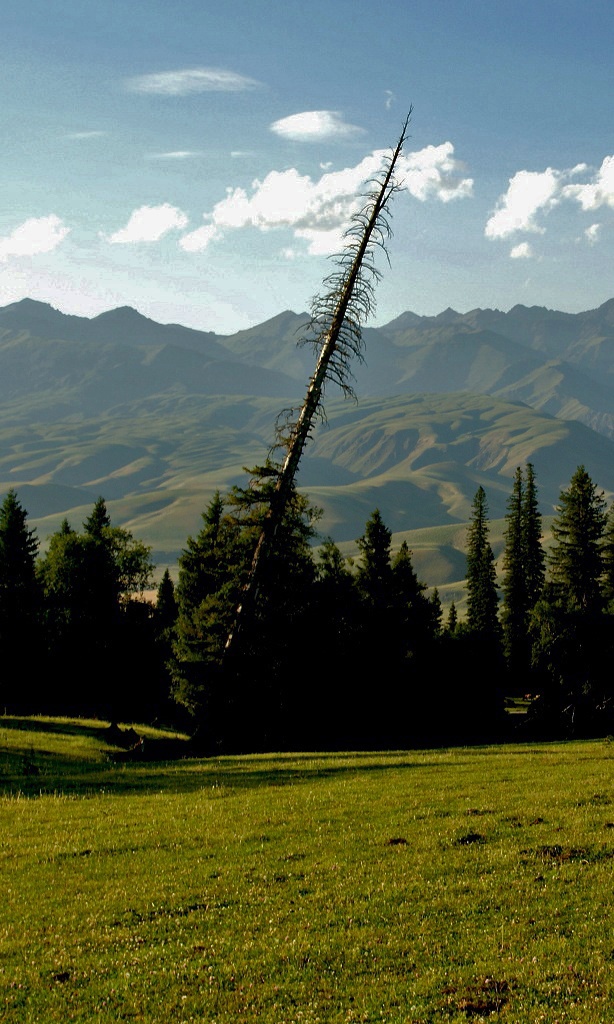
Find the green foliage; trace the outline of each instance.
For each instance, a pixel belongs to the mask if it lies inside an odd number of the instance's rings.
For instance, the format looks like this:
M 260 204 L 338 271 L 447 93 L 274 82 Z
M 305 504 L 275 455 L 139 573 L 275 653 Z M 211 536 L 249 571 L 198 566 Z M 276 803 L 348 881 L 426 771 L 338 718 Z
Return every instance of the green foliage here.
M 136 691 L 140 661 L 141 678 L 146 678 L 153 625 L 151 606 L 133 599 L 150 583 L 152 572 L 150 549 L 126 530 L 112 525 L 104 500 L 100 497 L 84 523 L 82 533 L 73 530 L 65 520 L 49 541 L 46 553 L 38 562 L 37 570 L 44 596 L 48 654 L 56 689 L 45 694 L 43 706 L 70 709 L 109 710 L 114 716 Z M 83 684 L 86 665 L 89 685 Z
M 506 517 L 504 567 L 502 586 L 504 601 L 502 619 L 505 651 L 513 685 L 525 690 L 530 689 L 527 676 L 530 669 L 531 653 L 528 629 L 530 612 L 540 597 L 543 589 L 545 576 L 545 554 L 541 543 L 542 525 L 538 506 L 534 467 L 529 463 L 526 468 L 526 479 L 520 467 L 516 469 L 512 493 L 509 499 Z
M 500 635 L 500 626 L 498 618 L 498 598 L 496 584 L 496 571 L 493 553 L 488 537 L 488 505 L 484 489 L 480 486 L 475 496 L 472 508 L 472 514 L 467 536 L 467 589 L 468 595 L 467 624 L 470 631 L 479 635 L 488 643 L 497 643 Z
M 292 717 L 289 706 L 282 711 L 290 692 L 286 677 L 292 670 L 288 659 L 298 658 L 307 641 L 303 629 L 316 573 L 310 544 L 319 512 L 293 487 L 261 575 L 253 613 L 243 625 L 240 655 L 234 656 L 229 668 L 223 661 L 228 637 L 232 631 L 243 588 L 249 577 L 252 557 L 275 486 L 277 472 L 269 462 L 254 469 L 248 487 L 233 487 L 224 499 L 216 495 L 203 516 L 203 528 L 182 553 L 177 591 L 178 603 L 173 669 L 176 700 L 200 718 L 200 735 L 208 734 L 217 745 L 258 747 L 281 730 L 280 718 Z
M 592 481 L 584 466 L 579 465 L 572 477 L 568 488 L 561 492 L 557 514 L 552 525 L 554 541 L 549 558 L 550 574 L 556 590 L 569 608 L 577 608 L 582 611 L 596 611 L 602 606 L 601 580 L 603 569 L 602 543 L 606 524 L 606 504 L 603 494 Z
M 16 693 L 30 708 L 38 695 L 34 691 L 37 675 L 36 651 L 40 639 L 39 626 L 41 607 L 41 595 L 36 579 L 35 564 L 38 547 L 36 533 L 27 526 L 27 513 L 19 501 L 14 490 L 10 490 L 0 506 L 0 656 L 2 660 L 2 681 L 0 685 L 0 699 L 5 703 L 14 700 Z
M 374 609 L 384 610 L 390 602 L 392 589 L 391 544 L 392 533 L 383 520 L 380 510 L 376 508 L 367 521 L 364 534 L 357 541 L 360 557 L 357 570 L 357 582 L 365 600 Z

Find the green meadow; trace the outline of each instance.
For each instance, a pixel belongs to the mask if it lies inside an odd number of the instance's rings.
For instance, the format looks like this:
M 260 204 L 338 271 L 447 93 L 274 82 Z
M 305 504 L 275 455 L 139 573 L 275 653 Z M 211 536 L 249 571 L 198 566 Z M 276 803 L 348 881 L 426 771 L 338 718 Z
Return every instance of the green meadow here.
M 382 752 L 278 754 L 200 759 L 190 756 L 186 737 L 134 726 L 145 742 L 144 757 L 135 761 L 108 742 L 107 722 L 5 717 L 0 718 L 0 851 L 3 896 L 0 914 L 0 1018 L 8 1024 L 138 1021 L 157 1024 L 261 1022 L 265 1024 L 429 1024 L 484 1021 L 514 1024 L 602 1024 L 612 1019 L 613 978 L 614 744 L 604 740 Z

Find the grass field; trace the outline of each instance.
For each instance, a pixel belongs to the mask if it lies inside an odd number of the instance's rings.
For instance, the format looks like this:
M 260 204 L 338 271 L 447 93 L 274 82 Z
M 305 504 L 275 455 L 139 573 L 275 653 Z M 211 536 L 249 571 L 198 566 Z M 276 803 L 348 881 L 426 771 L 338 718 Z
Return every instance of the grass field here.
M 0 718 L 0 853 L 3 896 L 0 913 L 0 1019 L 8 1024 L 139 1021 L 155 1024 L 262 1022 L 266 1024 L 426 1024 L 486 1021 L 513 1024 L 605 1024 L 613 1019 L 614 746 L 608 740 L 375 753 L 310 754 L 130 761 L 105 742 L 105 722 Z M 182 739 L 137 727 L 151 757 L 181 746 Z

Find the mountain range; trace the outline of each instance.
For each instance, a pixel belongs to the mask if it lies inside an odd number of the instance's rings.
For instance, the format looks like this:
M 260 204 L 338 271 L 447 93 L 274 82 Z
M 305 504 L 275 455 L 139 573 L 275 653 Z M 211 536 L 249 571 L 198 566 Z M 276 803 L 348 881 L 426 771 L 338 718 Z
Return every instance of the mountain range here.
M 518 305 L 506 313 L 485 308 L 462 314 L 450 309 L 430 318 L 407 312 L 382 327 L 364 329 L 364 362 L 354 367 L 356 400 L 344 399 L 331 387 L 325 399 L 325 420 L 316 427 L 301 467 L 299 484 L 323 511 L 319 529 L 351 553 L 370 513 L 378 506 L 397 543 L 407 538 L 424 581 L 453 591 L 464 575 L 464 540 L 473 497 L 480 483 L 486 489 L 496 544 L 501 547 L 501 523 L 516 466 L 533 461 L 546 524 L 577 465 L 583 464 L 610 501 L 614 492 L 614 302 L 613 298 L 596 309 L 575 314 Z M 298 344 L 308 314 L 285 311 L 262 324 L 229 336 L 158 323 L 125 306 L 89 319 L 65 314 L 44 303 L 26 299 L 0 308 L 0 495 L 14 486 L 43 544 L 64 517 L 78 527 L 99 495 L 105 497 L 113 519 L 150 545 L 158 564 L 174 566 L 188 536 L 200 528 L 200 515 L 214 492 L 247 481 L 246 468 L 262 462 L 272 443 L 276 418 L 283 409 L 300 404 L 315 360 L 311 346 Z

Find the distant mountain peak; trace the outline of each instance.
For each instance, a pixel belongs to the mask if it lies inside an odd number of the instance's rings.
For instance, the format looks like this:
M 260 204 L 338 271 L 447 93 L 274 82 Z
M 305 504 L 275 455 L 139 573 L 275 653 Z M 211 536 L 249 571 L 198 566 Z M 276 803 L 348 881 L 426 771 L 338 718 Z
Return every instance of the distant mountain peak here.
M 105 311 L 93 318 L 93 321 L 100 322 L 119 321 L 117 320 L 126 321 L 141 322 L 145 321 L 151 324 L 155 322 L 141 313 L 133 307 L 125 305 Z

